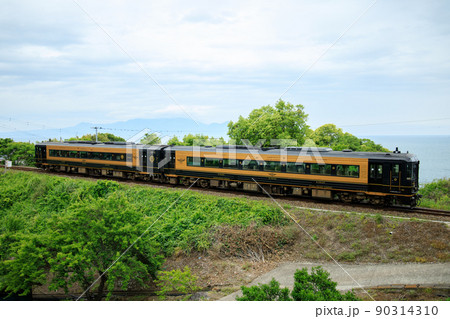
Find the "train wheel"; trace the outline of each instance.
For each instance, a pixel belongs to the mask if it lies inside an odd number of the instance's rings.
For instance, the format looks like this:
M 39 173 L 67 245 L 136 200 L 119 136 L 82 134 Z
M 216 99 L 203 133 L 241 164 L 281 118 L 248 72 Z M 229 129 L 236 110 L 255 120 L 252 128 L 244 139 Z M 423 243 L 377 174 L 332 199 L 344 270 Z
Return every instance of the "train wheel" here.
M 199 181 L 199 183 L 202 188 L 208 188 L 209 186 L 209 181 L 204 179 L 203 179 Z
M 341 201 L 345 203 L 351 203 L 352 201 L 352 196 L 350 194 L 346 193 L 341 193 L 338 195 L 340 200 Z
M 382 197 L 376 196 L 371 196 L 369 199 L 369 203 L 372 205 L 377 206 L 382 205 L 384 203 L 384 199 Z

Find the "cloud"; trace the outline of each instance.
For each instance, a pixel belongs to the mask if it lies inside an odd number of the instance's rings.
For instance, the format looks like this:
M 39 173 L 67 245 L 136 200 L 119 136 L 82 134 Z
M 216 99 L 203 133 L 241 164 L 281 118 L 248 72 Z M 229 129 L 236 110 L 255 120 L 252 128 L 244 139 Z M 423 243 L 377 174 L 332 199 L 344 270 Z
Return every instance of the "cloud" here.
M 313 65 L 284 98 L 296 104 L 304 104 L 311 120 L 318 124 L 352 114 L 354 122 L 362 122 L 367 115 L 382 120 L 384 111 L 390 111 L 393 117 L 406 116 L 424 117 L 423 103 L 433 91 L 433 103 L 427 110 L 442 115 L 448 114 L 448 92 L 450 64 L 448 60 L 449 42 L 448 3 L 424 3 L 420 1 L 394 2 L 377 1 L 342 37 L 334 46 L 329 47 L 355 19 L 370 5 L 373 1 L 349 1 L 344 4 L 333 1 L 233 1 L 221 2 L 199 1 L 108 1 L 77 0 L 82 10 L 73 1 L 6 1 L 0 14 L 0 103 L 12 115 L 41 117 L 44 121 L 68 116 L 68 120 L 112 121 L 139 116 L 186 116 L 163 91 L 142 71 L 141 67 L 195 117 L 208 122 L 230 120 L 249 113 L 252 108 L 274 103 L 285 90 L 306 70 Z M 356 116 L 354 110 L 362 105 L 371 106 Z M 99 28 L 90 18 L 94 19 L 103 29 Z

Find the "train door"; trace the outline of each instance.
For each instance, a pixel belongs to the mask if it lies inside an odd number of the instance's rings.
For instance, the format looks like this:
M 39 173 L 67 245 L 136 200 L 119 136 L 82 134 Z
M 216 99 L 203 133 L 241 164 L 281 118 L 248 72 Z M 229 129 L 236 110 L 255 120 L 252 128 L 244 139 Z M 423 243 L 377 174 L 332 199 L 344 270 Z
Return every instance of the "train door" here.
M 147 156 L 147 151 L 146 149 L 142 149 L 142 170 L 143 172 L 147 172 L 147 165 L 148 161 Z
M 44 145 L 36 145 L 35 148 L 35 158 L 37 166 L 38 167 L 40 167 L 40 163 L 41 165 L 46 159 L 46 146 Z
M 390 180 L 389 188 L 390 192 L 400 192 L 401 180 L 401 170 L 400 163 L 390 163 L 390 176 L 389 180 Z
M 382 185 L 383 181 L 383 164 L 381 163 L 371 163 L 369 166 L 369 183 L 374 184 Z
M 383 191 L 383 185 L 387 185 L 386 184 L 383 179 L 383 163 L 379 162 L 370 162 L 369 165 L 369 183 L 372 191 Z

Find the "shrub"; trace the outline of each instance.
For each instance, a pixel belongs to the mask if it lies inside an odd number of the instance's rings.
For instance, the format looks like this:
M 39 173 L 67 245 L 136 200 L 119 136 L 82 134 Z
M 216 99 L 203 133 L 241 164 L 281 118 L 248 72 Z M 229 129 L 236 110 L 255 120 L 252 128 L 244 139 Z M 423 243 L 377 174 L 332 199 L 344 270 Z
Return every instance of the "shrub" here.
M 289 288 L 280 288 L 279 283 L 274 279 L 268 284 L 259 284 L 258 286 L 246 287 L 241 287 L 243 297 L 237 297 L 236 300 L 241 301 L 322 301 L 352 301 L 359 300 L 352 291 L 342 294 L 336 289 L 337 283 L 332 281 L 329 277 L 329 273 L 319 266 L 312 268 L 310 275 L 306 267 L 301 270 L 297 270 L 294 275 L 294 287 L 289 297 Z
M 190 268 L 186 266 L 183 271 L 177 269 L 169 271 L 162 271 L 158 272 L 158 280 L 155 282 L 159 290 L 157 294 L 162 300 L 166 299 L 168 293 L 174 292 L 176 293 L 180 293 L 185 295 L 184 300 L 188 299 L 192 293 L 200 289 L 197 285 L 198 277 L 192 274 Z

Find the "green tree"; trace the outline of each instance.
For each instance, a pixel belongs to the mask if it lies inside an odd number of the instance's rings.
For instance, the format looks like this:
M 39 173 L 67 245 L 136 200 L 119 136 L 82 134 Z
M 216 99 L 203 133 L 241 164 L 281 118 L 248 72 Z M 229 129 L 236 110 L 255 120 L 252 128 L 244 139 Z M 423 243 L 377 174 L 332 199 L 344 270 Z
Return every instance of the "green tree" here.
M 112 142 L 116 141 L 121 142 L 127 141 L 123 138 L 110 133 L 98 133 L 97 138 L 98 142 Z M 68 141 L 74 141 L 78 140 L 87 141 L 96 141 L 96 135 L 94 134 L 86 134 L 79 138 L 78 136 L 73 138 L 68 139 Z
M 332 124 L 325 124 L 315 130 L 312 136 L 314 141 L 317 145 L 324 146 L 332 147 L 334 145 L 342 138 L 344 134 L 343 135 L 342 129 L 336 127 L 336 125 Z
M 291 293 L 293 299 L 297 301 L 349 301 L 358 300 L 352 291 L 342 294 L 336 289 L 337 283 L 332 281 L 329 277 L 329 273 L 319 266 L 317 267 L 313 267 L 310 275 L 306 267 L 301 270 L 297 270 L 294 275 L 294 287 Z
M 6 149 L 8 146 L 10 144 L 14 142 L 11 138 L 0 138 L 0 156 L 1 156 L 5 155 Z
M 3 230 L 0 236 L 0 290 L 12 294 L 27 295 L 31 293 L 32 287 L 45 284 L 47 280 L 48 259 L 50 254 L 48 249 L 50 240 L 47 233 L 31 234 L 25 229 L 9 230 Z M 2 220 L 10 223 L 15 219 L 11 216 L 7 219 Z
M 309 137 L 313 140 L 316 146 L 323 147 L 329 147 L 336 151 L 340 151 L 346 149 L 350 149 L 354 151 L 373 152 L 388 152 L 390 151 L 369 139 L 361 139 L 347 132 L 344 132 L 333 124 L 326 124 L 321 126 L 314 131 L 309 133 Z
M 11 139 L 7 138 L 0 140 L 0 155 L 6 159 L 12 161 L 14 165 L 18 165 L 33 166 L 35 162 L 35 148 L 34 144 L 25 142 L 15 142 Z
M 183 137 L 183 140 L 181 141 L 175 136 L 171 138 L 168 142 L 168 145 L 173 145 L 194 146 L 192 145 L 201 146 L 212 146 L 223 145 L 227 144 L 223 137 L 216 138 L 201 134 L 193 134 L 189 133 Z
M 254 109 L 247 118 L 240 116 L 237 122 L 228 122 L 228 135 L 231 139 L 235 140 L 236 144 L 243 144 L 243 139 L 247 139 L 253 146 L 261 139 L 265 139 L 263 146 L 270 146 L 270 139 L 291 139 L 296 140 L 298 145 L 303 145 L 308 127 L 306 121 L 308 116 L 304 111 L 304 107 L 300 104 L 295 106 L 291 103 L 287 103 L 280 99 L 274 106 L 264 106 L 258 109 Z
M 58 216 L 50 223 L 50 229 L 55 229 L 52 235 L 52 243 L 56 253 L 49 261 L 50 267 L 53 277 L 50 289 L 64 288 L 67 294 L 69 286 L 76 284 L 86 290 L 100 274 L 107 270 L 120 255 L 124 251 L 141 235 L 149 224 L 143 216 L 132 209 L 124 196 L 112 196 L 81 202 L 72 207 L 70 213 Z M 159 244 L 149 236 L 142 236 L 109 270 L 85 296 L 90 300 L 101 300 L 104 291 L 108 291 L 107 300 L 115 288 L 126 289 L 132 280 L 144 287 L 149 276 L 156 278 L 156 274 L 163 260 L 159 252 Z
M 278 282 L 274 279 L 272 279 L 269 284 L 259 284 L 258 286 L 246 287 L 240 287 L 243 293 L 243 297 L 235 298 L 239 301 L 292 301 L 292 298 L 289 297 L 290 292 L 288 288 L 281 288 Z
M 243 297 L 235 298 L 240 301 L 287 301 L 291 300 L 298 301 L 348 301 L 359 300 L 352 291 L 342 294 L 336 289 L 337 283 L 332 281 L 329 277 L 329 273 L 319 266 L 317 267 L 313 267 L 310 275 L 306 267 L 301 270 L 297 270 L 294 275 L 294 287 L 289 298 L 289 289 L 285 288 L 281 289 L 278 282 L 274 279 L 267 285 L 253 286 L 249 288 L 245 287 L 241 287 Z
M 177 136 L 173 136 L 167 143 L 169 145 L 183 145 L 183 142 L 179 140 Z
M 161 140 L 157 134 L 155 133 L 146 133 L 142 139 L 140 141 L 141 144 L 152 145 L 156 145 L 161 144 Z
M 85 295 L 88 300 L 100 300 L 107 291 L 107 299 L 111 297 L 112 291 L 118 289 L 127 289 L 130 284 L 145 286 L 150 278 L 155 278 L 163 260 L 157 241 L 148 233 L 140 237 L 151 223 L 153 218 L 149 218 L 142 212 L 137 212 L 133 204 L 129 202 L 123 192 L 119 192 L 120 185 L 116 182 L 108 181 L 99 181 L 89 187 L 76 191 L 73 183 L 56 183 L 47 191 L 45 203 L 52 201 L 53 191 L 59 197 L 65 193 L 63 202 L 48 208 L 41 199 L 35 201 L 44 212 L 37 213 L 34 209 L 30 218 L 21 215 L 28 214 L 26 210 L 17 215 L 14 210 L 5 216 L 12 204 L 0 197 L 0 216 L 2 223 L 0 230 L 0 290 L 12 293 L 28 293 L 33 285 L 43 285 L 50 278 L 49 290 L 63 288 L 67 294 L 70 287 L 75 286 L 87 290 L 100 274 L 107 271 Z M 28 190 L 24 189 L 19 191 L 11 189 L 9 196 L 15 194 L 16 198 L 22 198 Z M 134 242 L 136 243 L 119 259 L 117 258 Z M 72 196 L 67 193 L 70 189 L 78 194 Z

